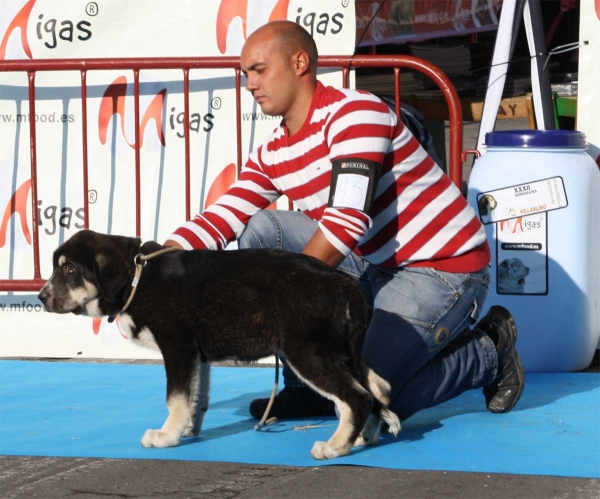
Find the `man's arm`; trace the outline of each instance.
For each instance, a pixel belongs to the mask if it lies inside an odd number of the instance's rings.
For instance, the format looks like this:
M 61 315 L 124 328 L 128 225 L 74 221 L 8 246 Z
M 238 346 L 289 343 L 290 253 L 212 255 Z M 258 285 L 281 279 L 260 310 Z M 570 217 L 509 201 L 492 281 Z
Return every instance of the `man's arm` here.
M 204 211 L 182 225 L 165 241 L 164 245 L 184 249 L 223 249 L 230 242 L 235 240 L 243 231 L 248 221 L 254 214 L 270 205 L 281 195 L 269 177 L 262 171 L 258 158 L 258 152 L 253 152 L 244 166 L 237 180 L 212 204 L 204 209 Z
M 344 255 L 337 250 L 332 244 L 328 242 L 319 227 L 304 249 L 303 253 L 316 258 L 333 267 L 337 267 L 344 259 Z M 183 249 L 181 245 L 175 241 L 169 239 L 165 241 L 164 246 L 172 247 L 176 248 Z
M 344 260 L 344 255 L 334 246 L 327 240 L 320 228 L 317 229 L 313 236 L 304 248 L 303 253 L 307 255 L 312 256 L 322 261 L 328 265 L 335 268 Z
M 164 246 L 177 248 L 179 249 L 183 249 L 183 247 L 178 243 L 170 239 L 169 239 L 165 241 Z

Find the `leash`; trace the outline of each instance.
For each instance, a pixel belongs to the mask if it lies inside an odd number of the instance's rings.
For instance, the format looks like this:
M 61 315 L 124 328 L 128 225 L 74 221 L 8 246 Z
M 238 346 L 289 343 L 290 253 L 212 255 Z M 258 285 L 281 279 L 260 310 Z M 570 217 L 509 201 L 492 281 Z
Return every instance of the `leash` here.
M 260 430 L 263 426 L 267 426 L 272 424 L 278 420 L 274 417 L 267 419 L 269 413 L 273 403 L 277 390 L 279 378 L 279 359 L 277 355 L 275 355 L 276 362 L 275 371 L 275 380 L 272 392 L 268 403 L 262 418 L 254 427 L 255 430 Z
M 108 320 L 109 322 L 113 322 L 116 316 L 126 311 L 134 298 L 143 269 L 149 260 L 166 253 L 180 249 L 173 247 L 168 247 L 146 255 L 139 253 L 134 256 L 134 263 L 136 267 L 134 277 L 131 286 L 132 290 L 128 299 L 121 311 L 114 316 L 110 316 Z M 275 396 L 277 391 L 279 378 L 279 359 L 276 354 L 275 379 L 273 389 L 268 403 L 262 418 L 254 427 L 255 430 L 258 430 L 264 426 L 267 426 L 274 423 L 278 419 L 275 417 L 267 418 L 273 404 Z
M 120 312 L 108 318 L 108 322 L 113 322 L 116 316 L 126 311 L 133 299 L 135 295 L 139 281 L 141 277 L 142 271 L 148 260 L 169 252 L 180 249 L 173 247 L 168 247 L 146 255 L 139 253 L 134 256 L 134 263 L 136 267 L 134 277 L 131 285 L 132 289 L 129 298 Z

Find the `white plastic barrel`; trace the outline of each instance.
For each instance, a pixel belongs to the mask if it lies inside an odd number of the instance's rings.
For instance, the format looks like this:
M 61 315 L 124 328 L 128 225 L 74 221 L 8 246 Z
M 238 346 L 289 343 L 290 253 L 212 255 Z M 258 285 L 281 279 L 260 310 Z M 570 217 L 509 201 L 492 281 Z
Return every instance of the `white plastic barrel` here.
M 584 369 L 590 365 L 600 339 L 600 169 L 586 152 L 585 135 L 576 131 L 513 130 L 488 133 L 485 142 L 486 152 L 476 161 L 469 180 L 468 199 L 484 223 L 492 252 L 491 286 L 484 314 L 494 303 L 506 307 L 514 316 L 518 331 L 517 347 L 526 371 L 568 372 Z

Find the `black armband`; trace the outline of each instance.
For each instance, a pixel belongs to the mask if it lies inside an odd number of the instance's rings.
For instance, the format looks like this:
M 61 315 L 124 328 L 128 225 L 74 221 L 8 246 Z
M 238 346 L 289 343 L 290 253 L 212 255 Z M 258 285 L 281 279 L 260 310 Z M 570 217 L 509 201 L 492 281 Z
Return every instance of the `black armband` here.
M 381 165 L 373 161 L 357 158 L 347 158 L 345 159 L 335 160 L 332 164 L 332 173 L 330 191 L 328 206 L 335 208 L 352 208 L 363 212 L 369 214 L 373 203 L 381 170 Z

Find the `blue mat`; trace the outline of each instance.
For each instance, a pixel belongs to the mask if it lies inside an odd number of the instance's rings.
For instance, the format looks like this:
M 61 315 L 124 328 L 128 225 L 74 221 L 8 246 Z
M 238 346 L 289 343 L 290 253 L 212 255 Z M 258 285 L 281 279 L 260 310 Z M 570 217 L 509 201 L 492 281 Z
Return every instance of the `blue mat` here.
M 0 361 L 0 454 L 44 456 L 218 461 L 276 465 L 313 466 L 330 464 L 405 469 L 548 475 L 600 478 L 600 373 L 529 374 L 525 392 L 517 408 L 504 416 L 486 412 L 482 392 L 474 390 L 435 408 L 423 411 L 405 422 L 397 438 L 386 434 L 378 446 L 353 449 L 352 455 L 326 462 L 313 460 L 310 451 L 315 440 L 328 440 L 338 420 L 332 419 L 279 422 L 263 431 L 255 431 L 247 409 L 252 398 L 270 395 L 274 370 L 266 368 L 213 368 L 210 408 L 200 437 L 184 440 L 180 447 L 165 449 L 145 449 L 139 443 L 146 428 L 160 428 L 166 417 L 164 369 L 162 365 L 92 364 L 54 362 Z M 298 428 L 313 424 L 314 428 Z

